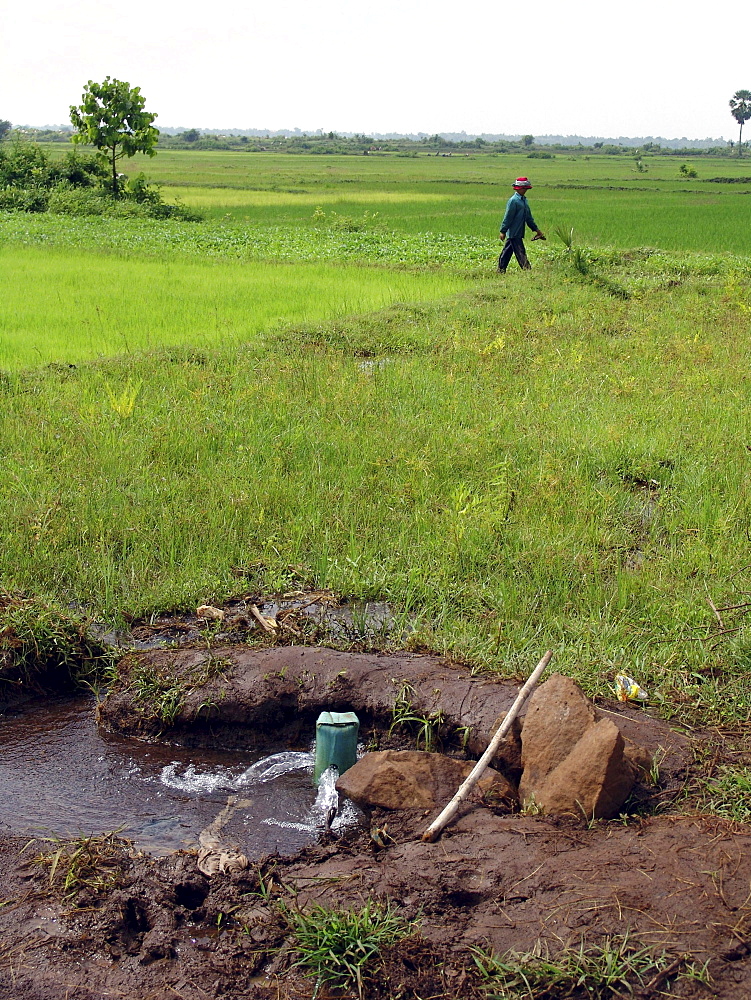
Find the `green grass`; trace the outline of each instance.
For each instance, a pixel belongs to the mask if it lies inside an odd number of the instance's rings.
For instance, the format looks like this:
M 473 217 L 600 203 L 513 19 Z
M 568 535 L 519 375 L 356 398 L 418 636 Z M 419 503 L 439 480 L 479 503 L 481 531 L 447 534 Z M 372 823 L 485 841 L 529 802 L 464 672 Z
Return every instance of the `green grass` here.
M 615 300 L 560 265 L 525 275 L 516 272 L 445 302 L 394 308 L 353 319 L 295 326 L 248 347 L 161 350 L 55 372 L 11 375 L 5 379 L 0 444 L 5 471 L 0 487 L 2 574 L 6 587 L 82 602 L 107 615 L 219 601 L 237 587 L 230 567 L 263 561 L 268 588 L 286 585 L 287 565 L 305 565 L 317 584 L 352 596 L 385 598 L 418 621 L 417 640 L 507 673 L 521 668 L 545 646 L 556 647 L 558 669 L 572 670 L 590 691 L 605 692 L 616 669 L 634 675 L 668 711 L 679 703 L 684 717 L 748 717 L 750 705 L 745 681 L 751 638 L 744 618 L 733 634 L 715 636 L 707 592 L 720 607 L 749 585 L 742 541 L 749 523 L 746 378 L 736 360 L 750 349 L 744 284 L 688 276 L 679 285 L 650 284 L 627 300 Z M 641 281 L 640 264 L 621 263 L 618 281 Z
M 339 990 L 351 990 L 362 1000 L 368 983 L 378 974 L 381 950 L 397 942 L 411 932 L 413 926 L 389 905 L 384 906 L 368 901 L 361 911 L 335 910 L 316 905 L 308 912 L 287 913 L 294 934 L 296 950 L 299 956 L 296 964 L 307 970 L 307 974 L 317 979 L 316 995 L 321 984 Z
M 244 344 L 280 325 L 370 310 L 401 300 L 433 299 L 459 287 L 461 282 L 446 275 L 393 273 L 386 270 L 305 262 L 283 265 L 252 261 L 223 260 L 210 265 L 198 260 L 161 260 L 30 249 L 0 249 L 0 269 L 3 273 L 4 293 L 0 299 L 0 368 L 11 369 L 50 363 L 76 364 L 86 359 L 140 351 L 161 346 Z
M 680 176 L 681 157 L 645 156 L 646 174 L 636 171 L 634 157 L 588 157 L 565 153 L 550 160 L 529 160 L 522 154 L 403 158 L 385 154 L 365 157 L 165 151 L 148 164 L 148 174 L 164 184 L 168 199 L 180 196 L 187 205 L 200 207 L 214 217 L 265 225 L 309 226 L 316 205 L 345 214 L 376 213 L 387 228 L 410 234 L 432 232 L 495 239 L 512 178 L 521 173 L 531 175 L 535 186 L 529 198 L 538 222 L 547 231 L 560 224 L 575 227 L 583 243 L 625 248 L 644 245 L 673 250 L 721 249 L 741 254 L 751 254 L 751 230 L 741 222 L 747 216 L 748 184 L 714 184 L 711 177 L 742 177 L 751 174 L 747 163 L 729 158 L 689 158 L 700 175 L 695 180 Z M 135 162 L 124 169 L 136 172 L 144 166 Z
M 689 956 L 674 958 L 664 951 L 659 953 L 627 937 L 608 937 L 600 944 L 587 944 L 583 941 L 577 946 L 570 946 L 554 956 L 540 952 L 522 953 L 511 952 L 499 957 L 475 948 L 473 955 L 479 974 L 488 992 L 488 1000 L 547 1000 L 554 998 L 585 996 L 591 1000 L 600 1000 L 651 993 L 650 984 L 659 983 L 662 990 L 672 981 L 688 980 L 706 984 L 710 981 L 706 967 L 689 961 Z
M 5 587 L 58 604 L 80 602 L 106 618 L 220 601 L 238 589 L 232 566 L 263 563 L 267 591 L 291 584 L 290 566 L 302 566 L 308 580 L 355 598 L 382 598 L 415 624 L 413 642 L 509 675 L 527 667 L 547 646 L 590 693 L 608 693 L 614 672 L 633 675 L 667 716 L 735 724 L 750 718 L 751 630 L 742 611 L 728 611 L 724 630 L 710 608 L 741 604 L 750 584 L 746 553 L 750 517 L 748 384 L 742 360 L 750 351 L 749 257 L 730 252 L 730 236 L 711 253 L 689 250 L 697 224 L 692 184 L 738 165 L 701 161 L 699 181 L 678 180 L 676 160 L 651 158 L 646 179 L 623 160 L 535 161 L 536 197 L 572 199 L 564 212 L 579 258 L 554 239 L 533 247 L 535 270 L 496 278 L 493 234 L 471 235 L 479 217 L 508 192 L 495 181 L 520 170 L 502 158 L 398 160 L 175 153 L 155 160 L 165 179 L 216 195 L 219 171 L 239 209 L 267 212 L 276 224 L 216 220 L 204 224 L 10 215 L 0 217 L 4 285 L 0 305 L 1 366 L 0 576 Z M 657 229 L 627 249 L 589 245 L 576 214 L 600 201 L 615 214 L 621 195 L 652 215 L 682 205 L 672 230 L 681 249 L 653 251 Z M 464 233 L 409 231 L 419 214 L 439 205 Z M 388 193 L 389 225 L 374 215 L 373 192 Z M 717 186 L 722 205 L 746 204 L 734 185 Z M 590 186 L 582 192 L 564 186 L 577 178 Z M 289 202 L 299 189 L 309 200 L 301 207 Z M 350 215 L 336 207 L 339 195 L 353 207 Z
M 738 823 L 751 823 L 751 767 L 722 765 L 718 770 L 714 777 L 708 780 L 699 790 L 698 803 L 701 811 L 715 814 Z

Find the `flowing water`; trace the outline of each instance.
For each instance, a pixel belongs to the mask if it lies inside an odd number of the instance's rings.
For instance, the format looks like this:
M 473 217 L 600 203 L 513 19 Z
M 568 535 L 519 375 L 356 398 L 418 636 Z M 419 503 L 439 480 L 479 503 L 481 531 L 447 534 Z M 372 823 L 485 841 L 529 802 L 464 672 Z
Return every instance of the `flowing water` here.
M 356 809 L 346 801 L 337 812 L 336 772 L 325 772 L 317 789 L 313 783 L 314 755 L 308 751 L 286 751 L 267 756 L 251 751 L 195 750 L 140 741 L 98 732 L 90 700 L 40 706 L 0 716 L 0 834 L 70 837 L 118 830 L 142 849 L 157 855 L 196 845 L 201 831 L 232 801 L 237 803 L 223 829 L 222 838 L 252 858 L 268 853 L 291 854 L 316 840 L 329 824 L 335 831 L 357 820 Z

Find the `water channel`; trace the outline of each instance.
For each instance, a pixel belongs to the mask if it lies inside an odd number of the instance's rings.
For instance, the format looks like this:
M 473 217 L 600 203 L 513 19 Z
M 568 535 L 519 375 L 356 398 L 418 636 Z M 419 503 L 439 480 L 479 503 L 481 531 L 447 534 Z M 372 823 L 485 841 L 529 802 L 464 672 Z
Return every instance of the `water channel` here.
M 94 706 L 90 700 L 41 704 L 0 715 L 0 834 L 46 837 L 73 837 L 117 830 L 141 849 L 158 856 L 196 845 L 200 834 L 226 806 L 230 797 L 241 803 L 224 829 L 227 840 L 252 859 L 269 853 L 292 854 L 318 838 L 334 815 L 336 796 L 331 773 L 323 778 L 319 789 L 312 782 L 314 758 L 309 747 L 269 755 L 247 750 L 197 750 L 136 740 L 98 731 L 94 718 Z M 330 823 L 334 831 L 358 820 L 355 808 L 346 801 Z

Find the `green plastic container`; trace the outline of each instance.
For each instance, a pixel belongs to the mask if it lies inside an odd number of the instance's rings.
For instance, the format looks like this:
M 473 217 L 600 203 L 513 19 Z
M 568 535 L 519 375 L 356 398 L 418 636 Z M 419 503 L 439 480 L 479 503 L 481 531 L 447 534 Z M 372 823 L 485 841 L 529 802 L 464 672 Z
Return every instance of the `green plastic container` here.
M 314 781 L 317 784 L 323 772 L 330 766 L 336 766 L 340 775 L 357 762 L 357 743 L 359 731 L 359 720 L 353 712 L 342 713 L 323 712 L 319 715 L 316 726 Z

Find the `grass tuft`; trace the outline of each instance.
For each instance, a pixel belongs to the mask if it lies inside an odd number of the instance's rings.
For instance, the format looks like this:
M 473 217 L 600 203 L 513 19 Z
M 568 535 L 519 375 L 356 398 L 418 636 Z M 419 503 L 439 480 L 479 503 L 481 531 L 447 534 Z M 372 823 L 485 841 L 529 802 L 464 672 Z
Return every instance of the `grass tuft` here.
M 82 893 L 98 896 L 116 887 L 121 881 L 124 857 L 123 850 L 128 843 L 117 837 L 115 832 L 98 835 L 85 836 L 70 840 L 54 840 L 55 849 L 38 855 L 31 859 L 31 864 L 47 871 L 50 886 L 59 893 L 64 901 L 69 902 Z
M 89 622 L 43 601 L 0 593 L 0 682 L 34 690 L 42 683 L 45 689 L 91 684 L 98 677 L 112 667 L 112 655 L 87 632 Z
M 143 664 L 137 668 L 133 681 L 137 700 L 149 717 L 155 718 L 167 726 L 173 725 L 183 708 L 186 692 L 186 685 L 176 678 L 162 672 L 149 664 Z
M 354 990 L 359 998 L 363 997 L 367 982 L 378 974 L 381 950 L 410 934 L 415 924 L 406 920 L 389 904 L 384 906 L 369 901 L 360 911 L 337 910 L 316 906 L 306 913 L 286 913 L 294 934 L 299 957 L 296 964 L 307 970 L 306 974 L 317 979 L 316 993 L 322 985 L 341 990 Z
M 552 957 L 542 947 L 527 953 L 508 952 L 499 957 L 477 947 L 471 951 L 477 968 L 488 989 L 488 1000 L 550 1000 L 558 998 L 585 996 L 590 1000 L 610 1000 L 615 997 L 634 996 L 637 991 L 651 994 L 654 989 L 664 987 L 672 980 L 689 979 L 708 982 L 707 971 L 687 962 L 687 956 L 675 958 L 665 952 L 655 953 L 653 949 L 640 945 L 626 935 L 622 937 L 608 937 L 599 945 L 581 944 L 564 950 Z

